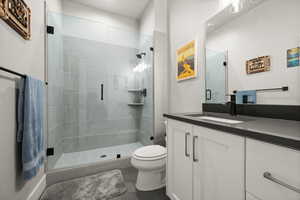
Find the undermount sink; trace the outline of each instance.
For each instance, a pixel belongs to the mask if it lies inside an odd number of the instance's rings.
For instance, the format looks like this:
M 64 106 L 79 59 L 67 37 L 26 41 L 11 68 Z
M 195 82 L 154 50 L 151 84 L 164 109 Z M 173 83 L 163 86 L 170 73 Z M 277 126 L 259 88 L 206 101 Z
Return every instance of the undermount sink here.
M 230 124 L 236 124 L 243 123 L 243 121 L 235 120 L 221 118 L 213 117 L 203 116 L 198 118 L 201 118 L 199 119 L 213 121 L 218 122 Z
M 210 121 L 223 123 L 230 124 L 238 124 L 243 123 L 243 121 L 228 119 L 216 117 L 202 116 L 191 116 L 202 120 L 206 120 Z

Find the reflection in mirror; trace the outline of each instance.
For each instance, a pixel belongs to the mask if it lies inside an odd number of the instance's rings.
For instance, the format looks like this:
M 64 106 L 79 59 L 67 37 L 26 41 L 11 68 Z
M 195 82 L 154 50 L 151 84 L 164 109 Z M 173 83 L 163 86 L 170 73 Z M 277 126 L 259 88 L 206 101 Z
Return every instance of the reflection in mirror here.
M 209 49 L 206 49 L 206 103 L 225 103 L 226 99 L 225 98 L 227 91 L 226 76 L 227 72 L 227 52 L 218 51 Z
M 237 14 L 229 5 L 207 21 L 208 29 L 207 28 L 206 49 L 211 49 L 228 50 L 228 94 L 233 94 L 236 90 L 237 104 L 261 104 L 284 105 L 300 105 L 300 69 L 299 65 L 300 37 L 300 0 L 262 0 L 256 1 L 244 0 L 242 6 Z M 206 67 L 207 72 L 206 77 L 207 89 L 223 88 L 227 85 L 226 81 L 220 81 L 220 76 L 224 77 L 224 71 L 221 70 L 214 74 L 211 72 L 213 63 L 217 63 L 219 58 L 211 58 L 209 52 L 207 56 Z M 212 90 L 212 99 L 206 101 L 214 103 L 224 103 L 224 99 L 229 100 L 226 94 L 223 98 L 215 95 L 222 95 L 215 90 L 215 94 Z

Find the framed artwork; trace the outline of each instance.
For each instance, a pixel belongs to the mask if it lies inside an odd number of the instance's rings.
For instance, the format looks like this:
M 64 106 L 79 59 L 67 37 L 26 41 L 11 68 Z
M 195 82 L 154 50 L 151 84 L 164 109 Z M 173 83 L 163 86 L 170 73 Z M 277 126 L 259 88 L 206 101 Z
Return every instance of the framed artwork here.
M 21 35 L 24 39 L 29 40 L 31 36 L 31 10 L 23 0 L 0 0 L 0 18 L 1 18 L 12 28 Z
M 287 52 L 287 66 L 288 68 L 293 67 L 295 67 L 300 66 L 300 47 L 295 47 L 297 48 L 288 49 Z
M 270 56 L 262 56 L 257 58 L 256 58 L 246 61 L 246 70 L 247 74 L 251 74 L 263 72 L 270 71 L 271 65 L 271 60 Z
M 177 65 L 177 73 L 176 77 L 178 81 L 185 80 L 189 79 L 194 78 L 197 76 L 196 55 L 196 50 L 195 41 L 192 41 L 179 48 L 176 53 Z

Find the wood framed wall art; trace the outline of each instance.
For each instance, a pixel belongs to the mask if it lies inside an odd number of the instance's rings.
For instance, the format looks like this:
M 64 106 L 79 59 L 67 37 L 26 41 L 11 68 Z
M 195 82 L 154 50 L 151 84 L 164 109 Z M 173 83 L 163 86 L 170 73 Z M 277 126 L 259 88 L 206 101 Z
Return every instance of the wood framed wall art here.
M 21 35 L 24 39 L 29 40 L 31 36 L 31 10 L 23 0 L 0 0 L 0 18 L 1 18 L 12 28 Z
M 257 58 L 256 58 L 246 61 L 246 70 L 247 74 L 252 74 L 262 72 L 270 71 L 271 64 L 271 60 L 270 56 L 262 56 Z

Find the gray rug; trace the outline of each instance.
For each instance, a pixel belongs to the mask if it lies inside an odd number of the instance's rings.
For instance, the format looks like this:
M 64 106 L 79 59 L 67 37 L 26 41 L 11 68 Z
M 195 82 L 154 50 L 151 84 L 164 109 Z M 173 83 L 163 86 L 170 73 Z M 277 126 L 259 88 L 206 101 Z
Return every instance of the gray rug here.
M 46 189 L 42 196 L 39 200 L 109 200 L 113 198 L 117 197 L 123 194 L 127 191 L 122 174 L 120 170 L 114 170 L 110 171 L 101 173 L 90 176 L 80 178 L 67 181 L 61 183 L 55 184 Z

